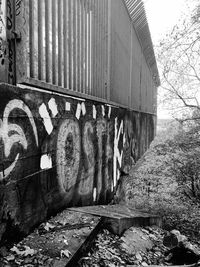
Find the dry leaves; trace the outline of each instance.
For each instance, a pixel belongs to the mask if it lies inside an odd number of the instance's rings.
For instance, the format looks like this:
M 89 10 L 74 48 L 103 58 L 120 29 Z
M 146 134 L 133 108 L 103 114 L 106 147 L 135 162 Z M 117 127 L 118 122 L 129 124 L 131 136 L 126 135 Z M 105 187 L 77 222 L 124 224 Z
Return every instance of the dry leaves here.
M 24 245 L 24 250 L 19 250 L 15 245 L 14 247 L 10 249 L 10 251 L 15 252 L 17 255 L 26 257 L 28 256 L 32 256 L 38 252 L 36 251 L 35 250 L 30 248 L 31 247 L 25 246 Z
M 66 249 L 67 250 L 61 250 L 60 255 L 61 257 L 65 257 L 69 258 L 71 254 L 71 252 L 70 251 Z

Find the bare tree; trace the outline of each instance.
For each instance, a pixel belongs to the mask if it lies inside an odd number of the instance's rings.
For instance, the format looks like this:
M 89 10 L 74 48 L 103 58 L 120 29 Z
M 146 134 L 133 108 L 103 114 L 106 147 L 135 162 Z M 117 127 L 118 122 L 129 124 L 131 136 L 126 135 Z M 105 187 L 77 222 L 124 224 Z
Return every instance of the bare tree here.
M 183 18 L 178 25 L 175 25 L 172 31 L 162 40 L 157 48 L 157 55 L 161 78 L 161 98 L 164 105 L 168 107 L 168 108 L 175 117 L 181 121 L 198 120 L 200 119 L 200 46 L 200 7 L 198 4 L 194 11 L 190 13 L 190 15 Z

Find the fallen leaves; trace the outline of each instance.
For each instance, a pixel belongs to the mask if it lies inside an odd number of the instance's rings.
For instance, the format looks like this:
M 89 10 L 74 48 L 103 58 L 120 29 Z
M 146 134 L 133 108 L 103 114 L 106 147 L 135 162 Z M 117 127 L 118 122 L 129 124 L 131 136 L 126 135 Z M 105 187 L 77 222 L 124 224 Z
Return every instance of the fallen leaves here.
M 55 228 L 55 226 L 47 222 L 44 227 L 44 228 L 47 232 Z
M 24 250 L 19 250 L 15 245 L 14 247 L 10 249 L 10 251 L 15 252 L 17 255 L 26 257 L 30 255 L 31 256 L 32 256 L 38 252 L 36 251 L 35 250 L 30 248 L 31 247 L 25 246 L 24 245 Z
M 153 247 L 146 250 L 145 251 L 142 245 L 139 250 L 139 245 L 136 246 L 138 250 L 130 254 L 129 251 L 129 247 L 123 249 L 120 245 L 120 242 L 123 242 L 123 237 L 126 238 L 124 234 L 121 238 L 116 236 L 112 234 L 107 230 L 103 230 L 97 237 L 94 245 L 90 252 L 81 259 L 78 266 L 84 267 L 95 266 L 97 267 L 104 266 L 112 267 L 117 266 L 124 267 L 130 265 L 144 266 L 145 267 L 149 265 L 162 265 L 165 261 L 165 254 L 164 256 L 165 249 L 162 245 L 163 232 L 161 229 L 157 230 L 157 228 L 150 227 L 140 228 L 134 228 L 134 227 L 129 230 L 137 233 L 141 240 L 148 240 L 152 239 L 148 236 L 153 235 L 152 237 Z M 134 240 L 132 240 L 133 244 L 134 246 Z
M 67 250 L 61 250 L 60 255 L 61 257 L 65 257 L 69 258 L 71 254 L 71 252 L 70 251 L 66 249 Z

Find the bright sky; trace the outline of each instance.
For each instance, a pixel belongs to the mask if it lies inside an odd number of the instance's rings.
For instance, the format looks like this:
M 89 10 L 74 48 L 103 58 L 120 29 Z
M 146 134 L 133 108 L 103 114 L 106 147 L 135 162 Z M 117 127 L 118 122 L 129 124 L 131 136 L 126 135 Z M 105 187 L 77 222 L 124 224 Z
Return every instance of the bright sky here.
M 163 35 L 164 36 L 166 32 L 172 28 L 178 21 L 182 13 L 185 12 L 186 7 L 185 4 L 185 0 L 144 0 L 146 12 L 147 13 L 148 21 L 153 41 L 154 42 L 158 41 L 162 36 Z
M 148 22 L 152 38 L 153 43 L 156 44 L 161 38 L 165 36 L 166 33 L 172 29 L 175 24 L 177 24 L 178 21 L 181 16 L 182 13 L 187 12 L 186 9 L 185 0 L 143 0 L 145 4 L 145 9 L 147 14 Z M 168 111 L 162 109 L 162 107 L 158 107 L 158 118 L 171 118 Z

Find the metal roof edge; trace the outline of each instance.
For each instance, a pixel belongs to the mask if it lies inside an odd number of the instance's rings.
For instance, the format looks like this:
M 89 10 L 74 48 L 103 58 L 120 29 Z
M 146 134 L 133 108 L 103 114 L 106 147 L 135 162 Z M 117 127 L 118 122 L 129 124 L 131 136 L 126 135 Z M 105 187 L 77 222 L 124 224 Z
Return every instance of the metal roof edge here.
M 138 37 L 147 63 L 152 73 L 152 75 L 154 82 L 157 87 L 160 86 L 160 79 L 158 70 L 157 63 L 153 46 L 153 44 L 149 27 L 145 10 L 144 4 L 142 0 L 124 0 L 127 9 L 130 17 L 133 23 L 133 26 Z

